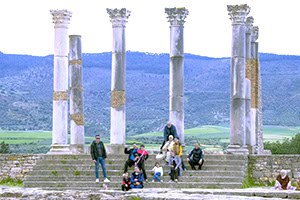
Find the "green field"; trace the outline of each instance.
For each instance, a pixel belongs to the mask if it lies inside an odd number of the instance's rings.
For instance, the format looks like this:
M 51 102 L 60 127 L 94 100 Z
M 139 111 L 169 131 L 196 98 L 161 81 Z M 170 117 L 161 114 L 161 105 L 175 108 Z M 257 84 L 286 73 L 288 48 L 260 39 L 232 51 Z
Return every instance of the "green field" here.
M 223 149 L 220 143 L 224 144 L 229 143 L 229 127 L 213 126 L 200 126 L 202 127 L 185 130 L 185 137 L 186 149 L 191 150 L 195 141 L 200 143 L 203 148 L 210 151 Z M 6 144 L 15 145 L 30 144 L 47 145 L 51 146 L 52 136 L 51 131 L 0 131 L 0 142 L 4 141 Z M 264 126 L 264 142 L 268 141 L 273 142 L 278 141 L 282 142 L 286 139 L 291 139 L 295 134 L 300 133 L 300 127 L 269 126 Z M 159 149 L 162 138 L 162 132 L 149 132 L 151 133 L 137 134 L 139 135 L 128 136 L 126 143 L 131 144 L 135 142 L 139 143 L 145 143 L 148 149 Z M 86 137 L 85 140 L 86 145 L 90 144 L 94 137 Z M 109 143 L 108 138 L 103 138 L 105 143 Z M 212 142 L 216 141 L 216 143 Z

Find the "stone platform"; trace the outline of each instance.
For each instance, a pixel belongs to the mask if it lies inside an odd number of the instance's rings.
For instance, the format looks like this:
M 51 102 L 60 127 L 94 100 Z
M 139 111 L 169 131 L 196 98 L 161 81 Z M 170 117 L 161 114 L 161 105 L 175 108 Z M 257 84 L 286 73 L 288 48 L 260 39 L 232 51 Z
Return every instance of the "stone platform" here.
M 288 199 L 300 199 L 300 191 L 278 191 L 271 188 L 259 188 L 237 189 L 182 189 L 160 188 L 138 189 L 132 190 L 125 192 L 118 190 L 100 190 L 94 191 L 88 190 L 84 191 L 70 190 L 63 191 L 43 190 L 36 188 L 28 188 L 6 187 L 0 187 L 0 199 L 6 200 L 19 199 L 81 199 L 122 200 L 139 199 L 148 200 L 152 199 L 161 200 L 165 199 L 172 200 L 170 199 L 207 200 L 216 200 L 220 199 L 233 200 L 239 199 L 244 200 L 253 199 L 258 200 L 273 199 L 271 200 Z

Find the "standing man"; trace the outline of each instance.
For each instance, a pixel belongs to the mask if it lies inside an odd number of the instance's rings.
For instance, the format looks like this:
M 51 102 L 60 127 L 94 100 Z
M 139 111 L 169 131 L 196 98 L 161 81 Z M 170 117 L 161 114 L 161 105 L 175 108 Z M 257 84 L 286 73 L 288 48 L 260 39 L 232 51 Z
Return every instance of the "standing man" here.
M 201 149 L 199 144 L 197 143 L 196 142 L 195 147 L 190 153 L 191 154 L 189 154 L 187 159 L 190 165 L 192 170 L 196 170 L 195 165 L 199 165 L 199 168 L 197 169 L 201 170 L 201 168 L 204 162 L 204 154 L 202 149 Z
M 106 174 L 105 159 L 107 156 L 105 147 L 102 141 L 100 141 L 100 135 L 96 135 L 95 138 L 95 140 L 91 143 L 91 147 L 90 145 L 92 159 L 95 164 L 95 170 L 96 182 L 99 182 L 99 163 L 101 164 L 104 181 L 105 182 L 110 182 L 109 178 L 108 180 Z
M 173 138 L 179 138 L 177 134 L 177 131 L 175 126 L 169 121 L 165 127 L 164 130 L 164 141 L 168 141 L 169 135 L 173 135 Z

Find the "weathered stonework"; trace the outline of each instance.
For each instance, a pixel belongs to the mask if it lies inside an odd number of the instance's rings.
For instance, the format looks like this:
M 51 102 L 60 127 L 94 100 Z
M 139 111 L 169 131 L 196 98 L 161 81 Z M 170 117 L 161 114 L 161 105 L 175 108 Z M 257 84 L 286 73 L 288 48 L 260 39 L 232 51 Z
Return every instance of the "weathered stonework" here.
M 126 104 L 125 106 L 126 99 L 125 95 L 126 83 L 126 59 L 125 36 L 125 29 L 128 17 L 129 17 L 131 12 L 124 8 L 120 9 L 107 9 L 107 12 L 109 15 L 113 30 L 112 55 L 112 63 L 111 94 L 111 116 L 110 139 L 110 144 L 113 145 L 121 145 L 121 146 L 125 144 L 126 128 Z
M 240 5 L 228 5 L 227 8 L 230 18 L 232 22 L 232 45 L 231 68 L 231 90 L 230 123 L 230 144 L 227 150 L 229 153 L 233 153 L 241 154 L 248 153 L 247 147 L 245 146 L 246 142 L 246 105 L 245 98 L 246 92 L 245 77 L 246 43 L 246 17 L 250 11 L 250 7 L 245 4 Z
M 84 123 L 84 110 L 83 87 L 83 73 L 82 58 L 81 39 L 81 35 L 69 35 L 69 73 L 70 107 L 70 133 L 71 137 L 70 142 L 70 149 L 72 153 L 83 153 L 84 151 L 85 136 Z
M 68 131 L 68 68 L 68 27 L 72 13 L 66 10 L 50 10 L 52 17 L 54 25 L 54 47 L 53 86 L 53 101 L 52 134 L 52 145 L 49 153 L 64 153 L 69 152 L 67 143 L 69 142 L 67 137 Z
M 126 98 L 125 91 L 119 91 L 113 90 L 115 91 L 111 91 L 111 107 L 113 108 L 117 108 L 125 105 L 126 101 Z
M 174 124 L 177 130 L 177 133 L 182 144 L 184 145 L 184 40 L 183 33 L 185 20 L 189 12 L 186 8 L 165 8 L 165 12 L 167 15 L 168 22 L 170 22 L 170 65 L 169 98 L 169 121 Z
M 29 171 L 31 171 L 36 162 L 39 158 L 39 155 L 35 155 L 9 154 L 0 154 L 0 181 L 6 178 L 10 178 L 15 179 L 22 180 L 25 178 Z
M 274 182 L 281 169 L 284 169 L 288 171 L 288 174 L 290 178 L 291 178 L 293 182 L 297 179 L 300 178 L 300 155 L 250 155 L 249 157 L 249 161 L 247 162 L 251 163 L 250 167 L 252 172 L 252 176 L 255 182 L 258 183 L 262 183 L 268 185 L 269 185 Z

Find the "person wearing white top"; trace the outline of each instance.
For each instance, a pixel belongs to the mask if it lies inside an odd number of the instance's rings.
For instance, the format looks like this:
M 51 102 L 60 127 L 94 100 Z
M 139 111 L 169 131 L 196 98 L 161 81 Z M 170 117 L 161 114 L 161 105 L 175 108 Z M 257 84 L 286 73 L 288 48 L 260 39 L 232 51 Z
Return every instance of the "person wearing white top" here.
M 151 170 L 154 171 L 154 174 L 152 182 L 155 182 L 156 179 L 158 182 L 162 182 L 164 181 L 159 178 L 162 176 L 163 176 L 163 168 L 158 164 L 160 163 L 156 162 L 154 168 Z
M 168 162 L 170 157 L 170 151 L 172 150 L 174 142 L 174 138 L 171 134 L 168 139 L 170 139 L 166 142 L 165 142 L 162 148 L 163 158 L 164 158 L 166 162 Z

